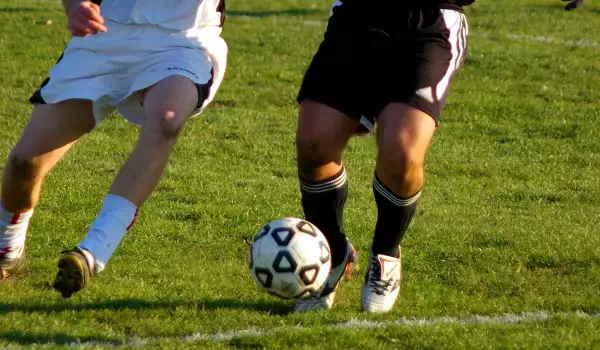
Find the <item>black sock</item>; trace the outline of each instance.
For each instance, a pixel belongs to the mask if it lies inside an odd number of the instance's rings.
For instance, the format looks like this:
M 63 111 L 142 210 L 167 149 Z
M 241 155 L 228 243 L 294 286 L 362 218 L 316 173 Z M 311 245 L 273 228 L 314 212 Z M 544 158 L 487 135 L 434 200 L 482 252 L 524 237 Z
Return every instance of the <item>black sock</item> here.
M 415 212 L 418 200 L 421 194 L 421 190 L 409 199 L 399 198 L 381 182 L 379 178 L 375 174 L 373 182 L 373 191 L 378 210 L 378 215 L 372 247 L 372 252 L 374 255 L 381 254 L 399 258 L 399 246 L 410 223 Z
M 318 183 L 310 183 L 300 179 L 300 186 L 302 197 L 302 205 L 306 220 L 312 223 L 321 230 L 327 239 L 330 246 L 332 262 L 332 268 L 338 266 L 344 259 L 346 252 L 347 243 L 343 223 L 343 212 L 348 193 L 348 186 L 345 169 L 343 167 L 337 174 L 325 180 Z

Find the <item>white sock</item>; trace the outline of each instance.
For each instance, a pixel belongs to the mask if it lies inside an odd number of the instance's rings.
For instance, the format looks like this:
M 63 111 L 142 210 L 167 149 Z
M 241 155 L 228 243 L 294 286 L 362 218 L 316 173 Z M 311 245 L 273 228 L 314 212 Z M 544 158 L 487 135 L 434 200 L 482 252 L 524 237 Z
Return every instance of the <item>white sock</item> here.
M 15 213 L 5 210 L 3 206 L 0 206 L 0 258 L 13 259 L 20 257 L 24 248 L 27 230 L 30 219 L 33 213 L 33 210 L 22 213 Z
M 92 255 L 93 259 L 94 272 L 98 273 L 103 270 L 124 236 L 133 224 L 137 215 L 137 207 L 133 203 L 122 197 L 112 194 L 108 194 L 105 198 L 100 212 L 90 228 L 86 237 L 79 243 L 79 247 L 86 250 Z M 88 263 L 90 260 L 87 255 Z

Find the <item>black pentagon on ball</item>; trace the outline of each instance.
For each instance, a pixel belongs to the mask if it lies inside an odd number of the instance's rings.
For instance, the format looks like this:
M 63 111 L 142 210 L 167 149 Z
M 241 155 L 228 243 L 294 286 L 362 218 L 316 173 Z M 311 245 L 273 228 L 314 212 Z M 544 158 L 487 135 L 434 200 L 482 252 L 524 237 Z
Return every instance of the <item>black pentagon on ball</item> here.
M 257 233 L 254 239 L 254 241 L 256 241 L 263 237 L 267 234 L 268 234 L 271 229 L 270 225 L 267 224 Z
M 325 264 L 326 262 L 330 260 L 330 251 L 328 246 L 325 241 L 320 241 L 319 243 L 320 255 L 320 259 L 321 263 Z
M 306 286 L 310 285 L 314 283 L 319 273 L 320 269 L 320 265 L 316 264 L 311 264 L 313 265 L 309 265 L 301 267 L 299 271 L 299 275 L 302 281 Z
M 274 229 L 271 234 L 273 238 L 279 246 L 287 246 L 290 242 L 295 234 L 295 230 L 293 228 L 285 227 L 280 227 L 275 229 Z
M 280 250 L 277 254 L 273 262 L 272 266 L 274 270 L 279 273 L 287 273 L 296 271 L 297 265 L 293 257 L 290 252 L 285 250 Z M 287 262 L 286 266 L 282 266 L 282 264 L 285 260 Z
M 309 222 L 304 220 L 301 220 L 296 226 L 299 231 L 310 235 L 314 237 L 317 237 L 317 231 L 316 227 Z
M 264 288 L 271 288 L 273 279 L 273 275 L 269 269 L 265 268 L 256 267 L 254 270 L 254 273 L 257 278 Z

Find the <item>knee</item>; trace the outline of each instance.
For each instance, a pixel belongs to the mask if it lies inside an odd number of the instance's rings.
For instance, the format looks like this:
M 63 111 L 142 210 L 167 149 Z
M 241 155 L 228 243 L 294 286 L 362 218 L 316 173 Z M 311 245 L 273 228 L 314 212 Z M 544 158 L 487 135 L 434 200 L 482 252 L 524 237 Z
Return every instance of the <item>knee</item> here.
M 180 115 L 172 111 L 165 111 L 158 116 L 158 121 L 156 127 L 159 134 L 165 139 L 170 140 L 177 139 L 181 133 L 183 129 L 187 116 Z
M 390 147 L 381 148 L 379 151 L 378 162 L 378 168 L 386 172 L 388 178 L 393 178 L 398 183 L 407 183 L 418 182 L 422 177 L 424 165 L 424 156 L 418 151 L 406 145 Z
M 7 165 L 7 169 L 17 176 L 17 177 L 27 179 L 34 178 L 41 169 L 41 165 L 39 161 L 37 161 L 35 157 L 25 155 L 18 151 L 13 150 L 10 154 L 8 158 Z
M 300 170 L 304 173 L 309 173 L 316 168 L 328 164 L 341 158 L 341 151 L 327 135 L 320 133 L 300 133 L 296 135 L 297 159 Z

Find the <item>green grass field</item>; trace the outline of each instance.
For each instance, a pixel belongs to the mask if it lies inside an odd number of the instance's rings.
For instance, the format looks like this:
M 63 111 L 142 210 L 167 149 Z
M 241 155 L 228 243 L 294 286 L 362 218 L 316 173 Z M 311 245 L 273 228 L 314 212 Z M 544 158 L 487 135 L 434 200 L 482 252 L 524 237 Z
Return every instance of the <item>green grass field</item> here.
M 591 1 L 576 12 L 565 13 L 559 0 L 480 0 L 468 10 L 471 32 L 469 57 L 458 75 L 428 157 L 425 193 L 405 241 L 403 291 L 392 313 L 384 315 L 368 315 L 359 310 L 361 276 L 341 286 L 334 309 L 327 313 L 291 314 L 293 303 L 276 299 L 256 289 L 247 269 L 248 243 L 263 223 L 281 216 L 302 216 L 295 168 L 294 141 L 297 107 L 294 100 L 304 70 L 322 37 L 331 1 L 297 0 L 231 0 L 224 35 L 231 49 L 227 78 L 211 108 L 188 124 L 162 181 L 106 270 L 94 280 L 90 288 L 66 301 L 49 288 L 59 251 L 77 244 L 93 220 L 112 179 L 135 142 L 139 130 L 115 115 L 82 140 L 50 175 L 29 231 L 27 272 L 12 283 L 0 285 L 0 348 L 82 346 L 103 347 L 127 345 L 160 348 L 297 348 L 356 349 L 419 348 L 600 348 L 600 126 L 600 5 Z M 59 1 L 52 0 L 1 0 L 0 9 L 0 159 L 5 159 L 32 111 L 27 99 L 45 77 L 69 39 Z M 376 217 L 371 187 L 375 150 L 373 138 L 353 139 L 345 156 L 351 189 L 345 218 L 349 236 L 363 257 L 367 254 Z

